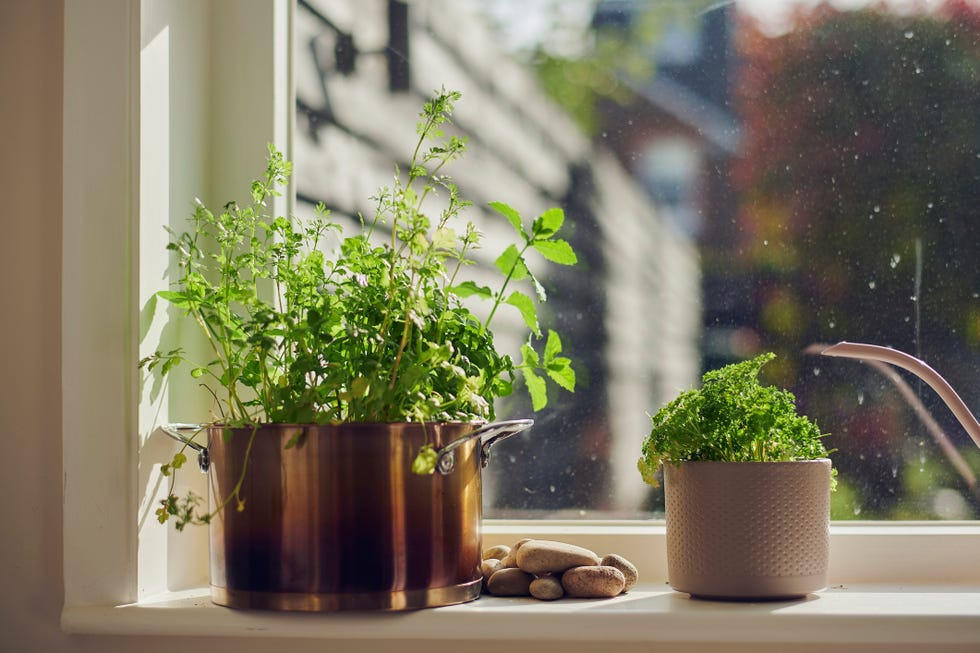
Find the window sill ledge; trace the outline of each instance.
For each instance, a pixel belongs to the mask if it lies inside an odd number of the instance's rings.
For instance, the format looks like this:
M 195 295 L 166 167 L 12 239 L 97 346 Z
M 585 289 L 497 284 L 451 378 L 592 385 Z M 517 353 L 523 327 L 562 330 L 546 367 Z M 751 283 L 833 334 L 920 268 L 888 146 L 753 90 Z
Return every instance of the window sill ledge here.
M 486 597 L 467 604 L 402 613 L 339 613 L 329 614 L 273 613 L 233 610 L 212 604 L 206 589 L 168 593 L 130 605 L 69 607 L 62 614 L 62 627 L 70 633 L 108 635 L 146 635 L 237 636 L 331 640 L 396 640 L 433 643 L 452 640 L 512 642 L 567 641 L 573 649 L 597 644 L 670 642 L 676 644 L 740 643 L 750 645 L 849 645 L 848 650 L 887 648 L 936 651 L 975 650 L 980 646 L 980 585 L 908 586 L 889 585 L 837 586 L 795 602 L 733 603 L 694 600 L 663 586 L 646 585 L 611 600 L 563 600 L 547 604 L 531 599 Z

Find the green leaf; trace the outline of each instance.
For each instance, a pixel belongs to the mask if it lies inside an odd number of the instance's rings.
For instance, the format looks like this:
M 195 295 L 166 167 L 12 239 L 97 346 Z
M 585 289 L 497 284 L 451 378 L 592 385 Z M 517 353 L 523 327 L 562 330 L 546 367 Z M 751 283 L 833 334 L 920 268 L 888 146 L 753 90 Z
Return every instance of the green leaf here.
M 436 464 L 438 458 L 438 454 L 430 444 L 426 444 L 421 447 L 412 464 L 411 470 L 414 474 L 421 475 L 430 475 L 434 473 Z
M 523 227 L 522 219 L 518 211 L 503 202 L 496 201 L 490 202 L 489 206 L 508 219 L 518 234 L 527 241 L 527 235 Z
M 577 257 L 571 245 L 565 241 L 560 239 L 555 239 L 551 240 L 536 240 L 532 242 L 532 247 L 548 260 L 563 265 L 575 265 L 577 262 Z
M 547 210 L 535 220 L 532 226 L 532 232 L 536 240 L 550 237 L 560 229 L 564 221 L 564 211 L 559 207 L 554 207 Z
M 463 298 L 476 295 L 486 299 L 491 299 L 493 296 L 492 290 L 487 286 L 478 286 L 475 282 L 470 280 L 449 288 L 448 291 L 458 296 Z
M 574 370 L 571 365 L 570 359 L 563 357 L 557 357 L 547 364 L 546 368 L 548 376 L 556 383 L 567 391 L 572 392 L 575 390 L 576 378 Z
M 530 344 L 524 343 L 521 348 L 521 352 L 523 358 L 521 366 L 523 368 L 530 368 L 532 369 L 538 367 L 540 359 L 537 353 Z
M 367 395 L 370 388 L 370 380 L 364 377 L 356 377 L 351 384 L 350 392 L 352 397 L 357 398 L 361 398 Z
M 186 455 L 178 451 L 173 457 L 170 463 L 162 465 L 160 471 L 163 476 L 170 476 L 173 471 L 181 468 L 187 461 Z
M 199 378 L 203 376 L 208 372 L 207 368 L 203 367 L 197 367 L 192 369 L 190 373 L 193 379 Z
M 158 291 L 156 295 L 180 308 L 186 308 L 190 307 L 190 301 L 186 293 L 175 291 L 163 290 L 165 291 Z
M 446 227 L 438 228 L 433 237 L 433 246 L 436 251 L 451 251 L 455 249 L 457 241 L 457 237 L 455 232 L 453 229 Z
M 537 310 L 533 300 L 525 294 L 519 291 L 514 291 L 505 302 L 515 307 L 520 311 L 525 323 L 537 337 L 541 335 L 537 314 Z
M 562 351 L 562 343 L 559 334 L 553 330 L 549 329 L 544 354 L 544 360 L 546 365 L 552 361 L 556 355 Z
M 536 294 L 540 302 L 547 302 L 547 295 L 546 291 L 544 287 L 538 280 L 538 279 L 529 273 L 535 289 Z
M 538 411 L 544 408 L 547 404 L 547 390 L 545 380 L 530 369 L 524 368 L 524 376 L 528 391 L 532 401 L 532 407 L 534 411 Z
M 293 448 L 298 445 L 301 440 L 302 440 L 306 433 L 306 429 L 301 429 L 290 438 L 284 446 L 284 449 L 289 449 Z
M 509 275 L 511 279 L 520 280 L 528 277 L 530 274 L 528 269 L 516 246 L 512 244 L 494 261 L 496 266 L 505 276 Z

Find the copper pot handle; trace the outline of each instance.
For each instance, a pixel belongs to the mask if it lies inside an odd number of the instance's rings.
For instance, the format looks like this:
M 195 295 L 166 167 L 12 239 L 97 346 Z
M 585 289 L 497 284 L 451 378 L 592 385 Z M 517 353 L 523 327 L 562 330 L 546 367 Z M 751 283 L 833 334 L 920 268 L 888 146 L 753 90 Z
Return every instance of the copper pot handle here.
M 442 476 L 451 473 L 455 467 L 455 457 L 454 450 L 465 443 L 477 438 L 481 439 L 480 457 L 481 461 L 481 467 L 486 467 L 490 460 L 490 449 L 492 445 L 501 440 L 517 434 L 531 427 L 535 421 L 531 419 L 516 419 L 487 424 L 448 444 L 437 452 L 436 468 Z
M 200 424 L 192 424 L 176 423 L 164 425 L 160 427 L 162 431 L 172 438 L 192 449 L 198 453 L 198 464 L 202 473 L 207 473 L 210 463 L 210 457 L 207 447 L 196 442 L 192 438 L 208 426 Z M 193 434 L 189 437 L 183 434 L 184 431 L 193 431 Z

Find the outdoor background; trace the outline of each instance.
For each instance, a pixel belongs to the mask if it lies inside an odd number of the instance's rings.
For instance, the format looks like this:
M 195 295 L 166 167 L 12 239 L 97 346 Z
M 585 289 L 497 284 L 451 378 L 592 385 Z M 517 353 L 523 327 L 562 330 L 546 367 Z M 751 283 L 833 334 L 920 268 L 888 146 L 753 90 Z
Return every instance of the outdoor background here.
M 861 362 L 815 356 L 814 345 L 845 340 L 892 346 L 924 359 L 949 380 L 976 414 L 980 409 L 980 4 L 974 0 L 875 3 L 614 1 L 418 2 L 301 0 L 297 13 L 297 212 L 305 215 L 321 200 L 343 221 L 371 213 L 371 197 L 409 157 L 416 115 L 424 99 L 441 86 L 462 91 L 455 127 L 469 139 L 469 154 L 449 171 L 474 206 L 471 216 L 487 234 L 489 252 L 507 232 L 485 208 L 489 201 L 504 200 L 531 218 L 553 205 L 564 207 L 581 265 L 547 276 L 548 311 L 575 362 L 580 384 L 574 395 L 555 395 L 530 434 L 497 445 L 487 476 L 487 516 L 655 517 L 662 508 L 662 493 L 642 484 L 634 466 L 652 413 L 679 392 L 698 384 L 701 372 L 766 351 L 778 354 L 764 380 L 789 388 L 827 435 L 841 482 L 832 502 L 835 519 L 977 519 L 979 452 L 931 390 L 902 372 L 894 379 Z M 529 416 L 531 408 L 519 398 L 500 405 L 502 416 Z M 938 423 L 931 431 L 912 408 L 918 400 Z M 519 318 L 506 344 L 520 345 Z M 960 454 L 951 455 L 936 444 L 945 437 Z

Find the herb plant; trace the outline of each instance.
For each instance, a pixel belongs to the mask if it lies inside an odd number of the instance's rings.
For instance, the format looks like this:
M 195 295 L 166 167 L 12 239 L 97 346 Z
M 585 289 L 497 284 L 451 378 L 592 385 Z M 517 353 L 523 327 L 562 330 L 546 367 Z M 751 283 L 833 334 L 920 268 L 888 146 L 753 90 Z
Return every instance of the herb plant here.
M 761 385 L 758 378 L 761 368 L 775 357 L 772 352 L 704 374 L 702 387 L 684 392 L 652 416 L 652 430 L 643 443 L 638 467 L 645 481 L 654 486 L 658 484 L 654 475 L 662 463 L 680 464 L 686 461 L 768 462 L 818 459 L 829 455 L 822 441 L 824 436 L 813 421 L 797 413 L 794 394 L 786 390 Z
M 528 224 L 516 209 L 498 201 L 489 205 L 513 227 L 516 238 L 494 261 L 502 279 L 496 290 L 464 278 L 473 251 L 481 245 L 481 234 L 471 221 L 461 225 L 462 212 L 469 204 L 442 168 L 465 153 L 465 139 L 443 133 L 460 93 L 444 90 L 424 105 L 417 127 L 418 140 L 407 170 L 396 170 L 393 186 L 378 191 L 375 212 L 355 234 L 346 236 L 321 203 L 310 222 L 267 216 L 267 203 L 288 181 L 292 165 L 270 145 L 265 178 L 251 182 L 251 204 L 228 203 L 217 213 L 198 202 L 188 231 L 173 234 L 169 248 L 175 253 L 180 272 L 172 289 L 157 293 L 195 321 L 208 341 L 210 360 L 191 362 L 191 372 L 214 398 L 215 423 L 232 426 L 285 423 L 472 421 L 494 420 L 494 399 L 511 394 L 518 374 L 522 377 L 536 411 L 547 405 L 547 379 L 572 392 L 576 376 L 556 331 L 542 331 L 536 307 L 547 295 L 527 262 L 529 251 L 560 265 L 576 264 L 574 249 L 557 235 L 565 219 L 561 208 L 551 208 Z M 497 349 L 490 326 L 503 305 L 518 310 L 529 332 L 518 363 Z M 165 373 L 186 358 L 180 349 L 147 357 L 140 364 Z M 413 470 L 431 473 L 435 457 L 431 449 L 421 451 Z M 490 303 L 484 319 L 473 312 L 462 301 L 469 297 Z M 160 513 L 161 520 L 175 514 L 187 515 L 172 495 Z M 440 210 L 432 214 L 426 200 L 438 194 L 445 195 Z M 339 251 L 323 254 L 329 235 L 340 238 Z M 175 458 L 164 472 L 179 467 L 185 459 Z M 533 342 L 545 340 L 539 352 Z

